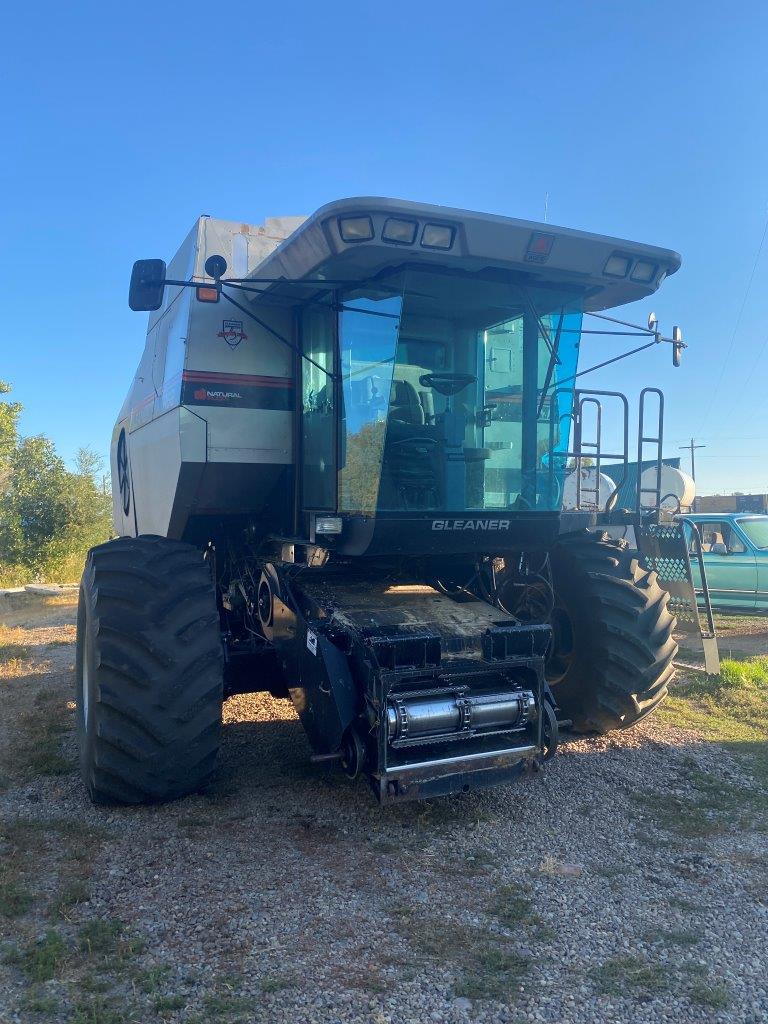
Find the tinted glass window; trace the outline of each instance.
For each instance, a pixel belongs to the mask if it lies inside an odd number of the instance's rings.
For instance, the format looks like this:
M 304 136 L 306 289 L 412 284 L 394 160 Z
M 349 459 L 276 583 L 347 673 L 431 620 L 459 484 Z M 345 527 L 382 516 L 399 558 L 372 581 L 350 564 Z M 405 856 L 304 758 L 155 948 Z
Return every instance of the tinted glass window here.
M 745 519 L 738 520 L 739 525 L 754 546 L 760 549 L 768 549 L 768 517 L 763 518 Z
M 717 555 L 736 554 L 743 553 L 746 549 L 745 545 L 733 528 L 730 522 L 726 521 L 700 521 L 698 525 L 702 542 L 702 549 L 705 554 Z
M 344 295 L 340 320 L 341 373 L 345 409 L 340 471 L 341 508 L 352 511 L 461 511 L 491 509 L 560 508 L 566 466 L 581 318 L 580 297 L 575 293 L 526 286 L 497 274 L 463 275 L 410 271 L 364 285 Z

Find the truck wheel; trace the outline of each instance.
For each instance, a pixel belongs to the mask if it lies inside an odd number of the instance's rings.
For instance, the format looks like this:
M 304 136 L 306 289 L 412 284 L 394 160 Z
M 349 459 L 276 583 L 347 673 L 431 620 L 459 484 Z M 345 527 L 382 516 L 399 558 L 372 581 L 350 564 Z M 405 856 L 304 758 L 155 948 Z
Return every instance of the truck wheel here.
M 612 540 L 607 534 L 585 532 L 561 539 L 550 554 L 555 601 L 552 617 L 553 641 L 546 673 L 555 698 L 578 731 L 604 733 L 613 729 L 630 727 L 655 710 L 664 698 L 674 672 L 673 661 L 678 649 L 672 635 L 676 620 L 667 608 L 669 594 L 659 586 L 655 572 L 643 568 L 625 541 Z
M 184 543 L 151 536 L 118 539 L 93 548 L 88 555 L 80 589 L 77 628 L 76 679 L 77 728 L 82 776 L 90 798 L 96 803 L 138 803 L 171 800 L 198 790 L 211 777 L 218 752 L 223 694 L 223 657 L 214 585 L 200 551 Z

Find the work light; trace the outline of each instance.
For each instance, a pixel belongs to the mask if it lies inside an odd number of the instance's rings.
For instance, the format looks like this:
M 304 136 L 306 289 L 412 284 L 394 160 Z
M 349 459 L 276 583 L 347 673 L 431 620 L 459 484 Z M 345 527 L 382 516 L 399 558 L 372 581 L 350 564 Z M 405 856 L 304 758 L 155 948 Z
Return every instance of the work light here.
M 395 218 L 389 218 L 385 223 L 382 235 L 383 239 L 388 242 L 412 245 L 416 236 L 417 226 L 417 222 Z
M 452 247 L 454 235 L 454 228 L 449 226 L 430 224 L 426 224 L 423 230 L 421 238 L 421 244 L 423 247 L 447 250 Z
M 605 264 L 603 273 L 608 276 L 619 277 L 626 277 L 630 267 L 631 261 L 629 257 L 618 254 L 612 254 Z
M 651 262 L 640 260 L 635 265 L 630 276 L 631 280 L 643 283 L 649 283 L 654 279 L 657 268 L 657 264 Z
M 359 216 L 357 217 L 350 217 L 338 218 L 339 229 L 342 240 L 349 243 L 370 240 L 374 237 L 374 233 L 372 221 L 370 216 Z

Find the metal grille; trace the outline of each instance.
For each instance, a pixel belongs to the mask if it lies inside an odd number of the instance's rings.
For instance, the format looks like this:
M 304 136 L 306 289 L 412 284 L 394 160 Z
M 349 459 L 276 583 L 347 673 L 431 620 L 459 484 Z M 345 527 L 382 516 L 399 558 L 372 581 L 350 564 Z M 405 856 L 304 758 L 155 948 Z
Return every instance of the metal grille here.
M 657 572 L 660 584 L 670 593 L 669 609 L 677 618 L 679 631 L 701 637 L 705 657 L 705 664 L 708 674 L 719 674 L 719 660 L 715 635 L 715 630 L 698 533 L 695 529 L 692 537 L 701 575 L 702 589 L 698 595 L 694 587 L 689 554 L 689 541 L 684 522 L 680 521 L 672 523 L 646 523 L 637 529 L 638 546 L 647 564 Z M 699 613 L 699 598 L 703 602 L 704 619 Z

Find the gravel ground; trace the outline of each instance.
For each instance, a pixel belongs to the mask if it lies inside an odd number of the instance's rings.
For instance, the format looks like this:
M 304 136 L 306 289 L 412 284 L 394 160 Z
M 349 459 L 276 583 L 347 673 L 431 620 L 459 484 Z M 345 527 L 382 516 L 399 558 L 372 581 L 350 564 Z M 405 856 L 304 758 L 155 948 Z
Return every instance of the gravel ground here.
M 743 658 L 768 654 L 768 615 L 745 615 L 733 613 L 716 613 L 715 620 L 720 658 Z M 694 665 L 703 665 L 703 654 L 696 638 L 689 635 L 682 634 L 677 637 L 680 649 L 681 660 Z
M 0 1021 L 111 1024 L 125 1021 L 422 1024 L 557 1022 L 764 1022 L 768 1016 L 765 794 L 721 748 L 652 721 L 620 736 L 570 740 L 544 771 L 493 791 L 381 810 L 362 784 L 309 765 L 307 743 L 289 703 L 260 694 L 236 697 L 226 703 L 223 752 L 216 782 L 207 793 L 164 807 L 117 810 L 90 807 L 70 766 L 53 766 L 60 774 L 39 774 L 30 747 L 42 749 L 44 737 L 27 744 L 25 757 L 15 756 L 32 708 L 69 725 L 61 738 L 68 758 L 75 758 L 70 726 L 74 607 L 61 604 L 30 617 L 2 638 L 26 650 L 0 677 L 3 706 L 0 735 L 7 779 L 0 797 L 6 882 L 27 891 L 0 921 L 5 944 L 0 974 Z

